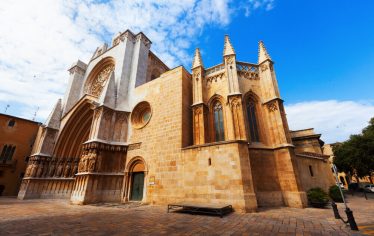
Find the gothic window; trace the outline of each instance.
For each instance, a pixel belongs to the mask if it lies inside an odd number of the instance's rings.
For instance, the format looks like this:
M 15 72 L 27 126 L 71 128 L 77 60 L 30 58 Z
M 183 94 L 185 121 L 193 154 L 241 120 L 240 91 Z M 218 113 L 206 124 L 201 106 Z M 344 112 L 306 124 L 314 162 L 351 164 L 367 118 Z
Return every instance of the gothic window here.
M 3 161 L 5 163 L 7 161 L 13 160 L 12 159 L 13 155 L 15 151 L 16 147 L 14 146 L 9 145 L 5 145 L 3 148 L 3 149 L 0 156 L 0 161 Z
M 258 142 L 260 141 L 258 129 L 258 125 L 256 108 L 256 104 L 254 100 L 253 99 L 249 99 L 246 105 L 247 114 L 248 120 L 250 139 L 253 142 Z
M 213 108 L 214 130 L 215 132 L 215 140 L 216 142 L 220 141 L 224 141 L 224 129 L 223 114 L 222 105 L 221 103 L 217 101 L 214 105 Z
M 10 150 L 8 155 L 7 158 L 8 161 L 12 160 L 12 158 L 16 148 L 14 145 L 12 148 L 11 146 L 11 150 Z

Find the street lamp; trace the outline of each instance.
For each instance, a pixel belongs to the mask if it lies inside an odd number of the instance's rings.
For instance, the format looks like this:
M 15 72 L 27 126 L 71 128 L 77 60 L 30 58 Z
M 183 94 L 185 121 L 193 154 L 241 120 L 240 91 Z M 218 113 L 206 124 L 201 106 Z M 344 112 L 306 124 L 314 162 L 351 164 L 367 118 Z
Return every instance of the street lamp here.
M 333 202 L 332 201 L 332 205 L 334 212 L 335 218 L 339 218 L 343 220 L 344 223 L 349 223 L 352 230 L 358 230 L 358 228 L 354 218 L 353 213 L 348 207 L 342 190 L 340 184 L 338 177 L 338 173 L 337 168 L 335 164 L 334 163 L 332 167 L 333 169 L 336 181 L 336 183 L 340 191 L 344 204 L 346 209 L 345 210 L 347 217 L 347 222 L 346 222 L 340 217 L 336 204 Z

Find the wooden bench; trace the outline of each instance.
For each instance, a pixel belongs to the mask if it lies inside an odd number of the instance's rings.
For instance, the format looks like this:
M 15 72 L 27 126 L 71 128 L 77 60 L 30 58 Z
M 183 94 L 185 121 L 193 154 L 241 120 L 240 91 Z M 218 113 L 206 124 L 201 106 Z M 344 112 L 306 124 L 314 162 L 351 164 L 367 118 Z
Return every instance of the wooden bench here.
M 167 211 L 169 214 L 170 210 L 176 210 L 174 211 L 193 213 L 191 214 L 198 213 L 215 215 L 219 215 L 222 219 L 223 215 L 224 215 L 233 211 L 232 205 L 223 204 L 205 203 L 182 202 L 181 202 L 177 203 L 171 204 L 168 204 L 168 208 Z

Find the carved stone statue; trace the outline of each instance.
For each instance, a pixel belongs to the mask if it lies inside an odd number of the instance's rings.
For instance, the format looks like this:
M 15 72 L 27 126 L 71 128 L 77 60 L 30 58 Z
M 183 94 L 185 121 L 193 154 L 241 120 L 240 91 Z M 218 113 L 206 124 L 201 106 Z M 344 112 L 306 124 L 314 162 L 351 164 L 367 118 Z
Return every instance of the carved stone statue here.
M 83 157 L 83 172 L 87 172 L 88 168 L 88 162 L 89 156 L 90 154 L 86 155 Z
M 78 170 L 78 162 L 80 161 L 76 160 L 75 159 L 71 174 L 70 176 L 72 177 L 76 176 L 74 175 L 77 174 Z
M 70 177 L 71 164 L 68 162 L 65 167 L 64 174 L 64 176 L 65 178 Z
M 61 160 L 58 165 L 57 170 L 55 174 L 56 177 L 61 177 L 63 168 L 63 163 Z
M 37 170 L 36 177 L 42 177 L 43 172 L 44 168 L 44 167 L 43 163 L 40 163 L 38 169 Z
M 31 166 L 30 178 L 31 177 L 35 177 L 37 168 L 38 167 L 36 163 L 33 163 Z
M 96 158 L 96 154 L 95 151 L 91 151 L 93 152 L 90 152 L 89 157 L 88 171 L 91 172 L 95 171 Z
M 50 165 L 48 173 L 48 177 L 53 177 L 55 169 L 56 161 L 54 160 L 52 160 Z
M 25 177 L 30 177 L 32 165 L 30 164 L 29 164 L 26 169 L 25 173 Z

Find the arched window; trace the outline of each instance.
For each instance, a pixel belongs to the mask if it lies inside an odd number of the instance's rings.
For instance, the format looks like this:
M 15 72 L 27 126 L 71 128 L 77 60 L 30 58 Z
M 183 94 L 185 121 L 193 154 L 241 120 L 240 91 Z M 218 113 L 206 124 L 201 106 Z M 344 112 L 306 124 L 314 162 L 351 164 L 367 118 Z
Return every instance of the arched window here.
M 0 160 L 1 160 L 5 163 L 6 161 L 10 161 L 12 158 L 16 148 L 16 146 L 9 145 L 5 145 L 3 148 L 3 149 L 0 156 Z
M 12 158 L 16 148 L 16 146 L 12 146 L 11 149 L 9 147 L 10 150 L 8 155 L 7 158 L 8 161 L 12 160 Z
M 254 142 L 258 142 L 260 141 L 258 129 L 257 115 L 256 108 L 256 103 L 252 98 L 248 99 L 246 106 L 247 113 L 250 138 L 251 141 Z
M 214 128 L 215 134 L 215 140 L 216 142 L 220 141 L 224 141 L 225 137 L 224 136 L 224 129 L 223 114 L 222 105 L 221 103 L 217 101 L 218 102 L 214 103 L 213 110 Z

